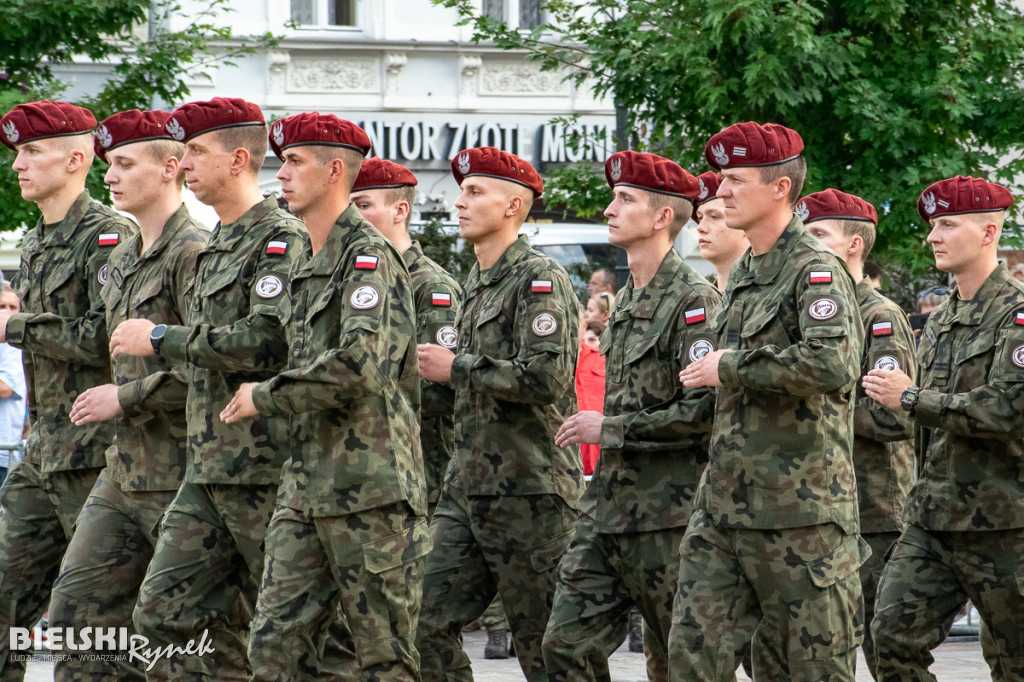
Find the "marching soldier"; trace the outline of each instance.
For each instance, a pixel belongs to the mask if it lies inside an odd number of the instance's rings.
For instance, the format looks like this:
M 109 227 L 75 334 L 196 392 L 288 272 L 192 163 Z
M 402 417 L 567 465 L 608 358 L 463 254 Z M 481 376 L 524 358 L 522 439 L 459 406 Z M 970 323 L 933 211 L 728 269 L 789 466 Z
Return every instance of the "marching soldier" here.
M 134 225 L 111 209 L 92 200 L 85 189 L 86 176 L 94 158 L 93 134 L 97 119 L 88 110 L 63 102 L 40 101 L 17 106 L 0 119 L 0 142 L 17 152 L 14 164 L 23 198 L 38 205 L 42 218 L 23 240 L 21 265 L 11 282 L 21 301 L 21 312 L 0 311 L 0 340 L 22 349 L 28 390 L 29 434 L 24 460 L 4 480 L 0 505 L 0 638 L 4 656 L 0 663 L 0 680 L 22 680 L 26 662 L 10 657 L 10 627 L 32 627 L 42 617 L 77 517 L 104 464 L 104 452 L 113 440 L 114 424 L 99 422 L 78 428 L 68 419 L 76 397 L 88 388 L 109 382 L 111 375 L 102 289 L 107 277 L 107 259 L 115 246 L 136 231 Z
M 290 209 L 304 220 L 312 246 L 293 267 L 289 289 L 291 317 L 285 328 L 289 352 L 287 370 L 261 383 L 243 383 L 220 417 L 228 424 L 245 424 L 258 414 L 291 416 L 292 436 L 275 509 L 266 538 L 266 560 L 249 648 L 254 680 L 314 680 L 320 675 L 326 625 L 340 613 L 353 637 L 358 664 L 345 672 L 359 679 L 416 680 L 418 659 L 413 640 L 420 603 L 423 563 L 430 546 L 426 516 L 426 492 L 418 434 L 419 379 L 416 355 L 416 321 L 412 286 L 399 252 L 350 205 L 349 192 L 371 143 L 363 129 L 332 115 L 305 113 L 281 119 L 273 125 L 270 143 L 283 165 L 277 176 Z
M 681 545 L 681 564 L 669 643 L 671 678 L 682 681 L 734 679 L 736 631 L 758 622 L 766 647 L 754 647 L 754 667 L 793 680 L 852 679 L 856 647 L 863 639 L 858 568 L 862 562 L 852 453 L 854 389 L 860 366 L 862 335 L 853 283 L 845 267 L 832 252 L 808 234 L 791 208 L 799 196 L 806 170 L 799 134 L 780 125 L 736 124 L 713 136 L 704 151 L 709 163 L 724 175 L 717 195 L 723 197 L 727 227 L 745 232 L 751 247 L 732 269 L 723 301 L 709 321 L 720 348 L 687 365 L 680 377 L 686 387 L 718 386 L 709 464 L 698 486 L 696 509 Z
M 668 680 L 667 644 L 677 580 L 679 545 L 690 516 L 697 483 L 706 462 L 715 395 L 707 388 L 683 388 L 677 372 L 715 348 L 706 320 L 721 296 L 703 277 L 683 262 L 672 243 L 691 216 L 698 189 L 697 179 L 673 162 L 655 155 L 628 151 L 615 153 L 605 163 L 605 173 L 615 197 L 606 210 L 610 243 L 626 250 L 631 276 L 619 294 L 600 348 L 606 359 L 605 413 L 582 411 L 566 420 L 556 436 L 556 444 L 600 443 L 602 453 L 584 497 L 583 511 L 574 539 L 560 565 L 554 604 L 544 640 L 545 663 L 551 680 L 611 680 L 606 659 L 625 639 L 627 614 L 637 604 L 648 626 L 645 635 L 650 680 Z
M 907 501 L 904 517 L 907 524 L 883 572 L 871 627 L 877 654 L 876 678 L 880 680 L 932 680 L 930 650 L 939 645 L 968 598 L 978 610 L 990 634 L 981 641 L 994 680 L 1024 680 L 1024 593 L 1021 589 L 1021 567 L 1024 563 L 1024 507 L 1021 495 L 1021 474 L 1024 464 L 1024 287 L 996 258 L 1005 213 L 1014 200 L 1005 187 L 976 178 L 959 176 L 929 185 L 918 200 L 918 213 L 933 227 L 928 236 L 938 269 L 955 276 L 956 290 L 929 316 L 917 353 L 920 371 L 918 382 L 899 368 L 878 367 L 862 380 L 868 396 L 894 410 L 904 410 L 914 422 L 919 457 L 924 465 Z
M 111 420 L 116 428 L 115 445 L 107 451 L 107 462 L 80 515 L 52 594 L 49 612 L 51 626 L 75 628 L 132 628 L 132 613 L 156 540 L 156 526 L 178 489 L 186 468 L 186 414 L 187 377 L 160 358 L 119 355 L 113 359 L 112 382 L 89 389 L 77 397 L 69 417 L 78 426 Z M 118 245 L 111 254 L 104 277 L 103 296 L 109 330 L 128 318 L 144 318 L 156 323 L 182 324 L 187 313 L 186 286 L 193 278 L 196 258 L 209 236 L 191 217 L 182 203 L 179 164 L 185 146 L 169 137 L 165 128 L 168 112 L 135 110 L 116 114 L 103 121 L 96 133 L 96 155 L 110 166 L 106 174 L 115 207 L 136 217 L 141 231 Z M 54 671 L 57 680 L 144 679 L 140 660 L 113 662 L 99 655 L 83 659 L 58 657 Z
M 437 343 L 448 348 L 457 347 L 457 333 L 455 326 L 462 290 L 454 278 L 438 264 L 425 255 L 419 243 L 411 239 L 408 229 L 412 216 L 411 210 L 415 197 L 416 178 L 410 170 L 393 162 L 374 157 L 363 161 L 352 190 L 351 200 L 363 217 L 381 232 L 398 250 L 408 270 L 414 291 L 418 343 Z M 432 516 L 438 500 L 444 473 L 453 454 L 454 444 L 454 392 L 450 385 L 421 380 L 420 434 L 427 488 L 428 515 Z
M 449 467 L 431 527 L 434 549 L 428 558 L 417 644 L 421 654 L 423 681 L 472 679 L 469 660 L 461 644 L 461 628 L 481 615 L 497 591 L 504 606 L 521 666 L 528 680 L 547 680 L 540 646 L 551 607 L 557 564 L 571 540 L 584 481 L 578 447 L 554 445 L 558 428 L 575 409 L 574 367 L 578 346 L 578 303 L 567 274 L 557 263 L 534 250 L 518 232 L 542 186 L 541 178 L 526 160 L 492 147 L 463 150 L 452 161 L 453 174 L 462 188 L 456 204 L 462 237 L 473 244 L 478 261 L 468 277 L 458 323 L 458 345 L 454 351 L 439 344 L 419 345 L 420 372 L 425 379 L 452 384 L 456 410 L 455 457 Z
M 216 416 L 243 382 L 271 378 L 282 365 L 288 350 L 280 328 L 287 309 L 285 291 L 290 264 L 307 242 L 300 222 L 261 194 L 256 178 L 267 151 L 267 129 L 259 107 L 239 99 L 217 98 L 186 104 L 174 111 L 165 127 L 170 136 L 186 145 L 180 167 L 191 190 L 221 218 L 207 246 L 198 255 L 195 278 L 186 293 L 191 305 L 185 325 L 156 324 L 147 318 L 122 321 L 111 337 L 112 355 L 157 356 L 174 367 L 188 368 L 188 461 L 184 481 L 161 521 L 158 541 L 134 611 L 134 624 L 154 648 L 177 647 L 171 655 L 158 659 L 146 675 L 149 679 L 178 680 L 189 674 L 220 680 L 248 680 L 246 622 L 232 623 L 240 596 L 254 605 L 264 560 L 263 542 L 277 494 L 281 468 L 291 442 L 287 417 L 261 416 L 245 423 L 223 424 Z M 207 628 L 212 629 L 213 655 L 187 655 L 190 641 L 193 651 Z

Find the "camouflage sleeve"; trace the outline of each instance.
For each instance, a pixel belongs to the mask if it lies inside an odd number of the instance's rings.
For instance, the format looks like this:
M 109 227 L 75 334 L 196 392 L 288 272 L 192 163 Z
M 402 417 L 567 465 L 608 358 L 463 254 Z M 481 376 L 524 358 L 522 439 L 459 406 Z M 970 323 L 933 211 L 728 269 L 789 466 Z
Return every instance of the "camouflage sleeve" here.
M 434 279 L 419 292 L 416 303 L 418 343 L 429 343 L 441 345 L 453 350 L 457 345 L 458 337 L 455 323 L 459 306 L 460 294 L 457 287 L 439 279 Z M 452 414 L 454 403 L 454 392 L 451 385 L 423 380 L 421 384 L 421 414 L 426 415 Z
M 531 274 L 513 294 L 517 299 L 517 306 L 510 333 L 516 349 L 515 356 L 508 359 L 467 353 L 457 354 L 452 365 L 451 382 L 455 390 L 464 389 L 489 395 L 498 400 L 538 405 L 551 404 L 574 389 L 574 374 L 579 334 L 577 299 L 565 272 L 549 270 Z M 536 282 L 550 283 L 550 291 L 534 291 Z M 485 345 L 506 343 L 504 339 L 483 340 Z
M 1015 311 L 996 333 L 982 329 L 971 342 L 956 351 L 955 363 L 961 364 L 976 361 L 980 371 L 975 381 L 976 387 L 967 392 L 944 393 L 931 389 L 922 389 L 912 416 L 918 425 L 929 428 L 941 428 L 960 436 L 1006 440 L 1020 439 L 1024 424 L 1024 327 L 1014 325 Z M 982 367 L 991 352 L 992 362 L 986 375 Z
M 261 414 L 294 414 L 333 408 L 353 399 L 382 393 L 394 387 L 397 368 L 404 360 L 406 344 L 397 342 L 392 331 L 393 316 L 404 314 L 400 305 L 394 305 L 389 298 L 395 295 L 394 281 L 396 276 L 393 263 L 384 251 L 368 247 L 359 254 L 378 256 L 378 267 L 374 270 L 363 270 L 347 267 L 341 282 L 332 287 L 331 297 L 342 297 L 341 301 L 333 301 L 319 314 L 341 313 L 339 339 L 315 339 L 316 346 L 330 346 L 307 366 L 287 370 L 260 384 L 253 390 L 253 402 Z M 408 320 L 410 330 L 415 321 Z
M 810 396 L 850 390 L 859 377 L 862 335 L 862 328 L 849 275 L 839 263 L 817 262 L 806 266 L 798 277 L 794 295 L 798 314 L 797 329 L 787 330 L 793 342 L 787 347 L 771 345 L 751 349 L 730 351 L 720 356 L 719 375 L 722 385 L 745 387 L 800 396 Z M 828 283 L 811 281 L 817 275 Z
M 905 314 L 900 311 L 884 310 L 882 314 L 865 319 L 864 331 L 865 337 L 865 372 L 874 369 L 900 369 L 912 379 L 916 376 L 915 346 L 914 338 Z M 854 425 L 855 435 L 881 442 L 890 442 L 908 440 L 913 437 L 913 423 L 906 411 L 889 409 L 866 395 L 862 385 L 858 383 L 854 413 Z
M 283 325 L 288 313 L 288 288 L 290 265 L 301 249 L 300 238 L 292 233 L 280 232 L 269 235 L 261 249 L 249 287 L 250 308 L 247 315 L 231 324 L 220 327 L 205 323 L 194 326 L 169 326 L 161 350 L 161 356 L 176 364 L 191 364 L 202 368 L 233 372 L 279 370 L 285 366 L 288 354 Z M 287 256 L 267 255 L 264 244 L 272 240 L 288 242 Z
M 606 417 L 602 422 L 601 447 L 618 448 L 635 451 L 676 451 L 680 447 L 698 446 L 711 431 L 715 400 L 714 392 L 708 387 L 686 388 L 677 382 L 676 394 L 670 400 L 637 412 Z M 707 323 L 706 314 L 697 322 L 687 324 L 684 311 L 702 309 L 711 311 L 718 303 L 718 296 L 692 297 L 683 305 L 673 332 L 672 343 L 675 350 L 675 371 L 682 371 L 687 365 L 714 350 L 713 337 Z

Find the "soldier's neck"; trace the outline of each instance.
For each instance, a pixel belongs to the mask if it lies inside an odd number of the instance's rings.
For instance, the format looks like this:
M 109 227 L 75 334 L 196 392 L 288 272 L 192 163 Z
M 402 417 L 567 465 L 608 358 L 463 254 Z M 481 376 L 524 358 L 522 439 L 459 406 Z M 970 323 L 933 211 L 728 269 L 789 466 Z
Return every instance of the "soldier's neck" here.
M 133 213 L 140 229 L 140 235 L 142 239 L 142 253 L 146 252 L 160 237 L 167 222 L 182 205 L 181 192 L 176 191 L 162 193 L 146 203 L 145 207 Z
M 486 238 L 473 243 L 475 254 L 481 270 L 489 270 L 504 253 L 518 238 L 518 224 L 514 230 L 504 229 L 489 233 Z
M 987 279 L 998 266 L 998 260 L 995 254 L 986 255 L 969 264 L 959 272 L 953 273 L 957 284 L 957 292 L 960 299 L 967 300 L 972 299 Z
M 316 254 L 325 244 L 333 227 L 350 203 L 350 192 L 334 192 L 328 191 L 313 205 L 303 212 L 301 217 L 309 235 L 312 253 Z
M 227 225 L 235 222 L 254 206 L 264 199 L 254 175 L 251 182 L 243 183 L 233 191 L 226 192 L 223 200 L 213 205 L 222 225 Z
M 635 289 L 643 288 L 654 278 L 666 255 L 673 248 L 671 243 L 666 244 L 661 240 L 653 239 L 631 245 L 627 250 L 627 260 Z
M 759 256 L 765 254 L 771 249 L 785 231 L 793 216 L 792 212 L 787 203 L 783 205 L 778 205 L 750 227 L 744 230 L 751 247 L 752 255 Z
M 52 195 L 37 202 L 44 224 L 53 224 L 61 222 L 65 217 L 73 204 L 85 189 L 85 181 L 84 177 L 80 179 L 74 179 Z

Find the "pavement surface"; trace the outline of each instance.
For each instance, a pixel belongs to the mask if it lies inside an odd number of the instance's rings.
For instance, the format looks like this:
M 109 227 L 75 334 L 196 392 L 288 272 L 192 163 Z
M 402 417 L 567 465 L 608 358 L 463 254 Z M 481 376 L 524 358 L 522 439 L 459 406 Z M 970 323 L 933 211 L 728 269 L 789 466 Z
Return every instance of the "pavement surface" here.
M 947 641 L 933 652 L 936 661 L 930 669 L 940 682 L 971 682 L 991 679 L 986 665 L 983 659 L 979 642 L 975 641 Z M 482 630 L 464 634 L 465 645 L 472 659 L 475 679 L 481 682 L 520 682 L 525 679 L 515 658 L 504 660 L 487 660 L 482 657 L 487 635 Z M 624 644 L 609 660 L 610 668 L 613 682 L 646 682 L 644 655 L 630 653 Z M 44 660 L 34 660 L 29 663 L 26 682 L 50 682 L 53 678 L 53 662 Z M 863 656 L 858 653 L 858 668 L 856 680 L 870 682 L 871 678 L 865 666 Z M 736 677 L 738 681 L 749 682 L 749 678 L 741 673 Z

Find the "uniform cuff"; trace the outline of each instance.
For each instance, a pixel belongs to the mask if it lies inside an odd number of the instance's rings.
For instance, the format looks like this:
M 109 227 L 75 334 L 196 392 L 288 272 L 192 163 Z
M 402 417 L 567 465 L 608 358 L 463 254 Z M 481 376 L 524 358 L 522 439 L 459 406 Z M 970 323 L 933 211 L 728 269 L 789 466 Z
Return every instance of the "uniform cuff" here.
M 600 440 L 600 447 L 610 449 L 622 449 L 624 445 L 624 416 L 605 417 L 602 421 Z
M 253 388 L 252 395 L 252 400 L 254 405 L 260 414 L 269 415 L 277 412 L 273 397 L 271 391 L 273 379 L 258 384 Z
M 23 344 L 28 314 L 16 313 L 9 318 L 6 328 L 6 342 L 18 347 L 22 342 Z
M 450 382 L 453 388 L 463 388 L 468 389 L 470 382 L 470 374 L 473 361 L 473 356 L 466 354 L 457 354 L 454 359 L 451 369 L 451 375 Z
M 924 427 L 932 428 L 941 426 L 940 419 L 942 412 L 942 398 L 944 394 L 934 390 L 921 390 L 919 394 L 919 399 L 912 413 L 912 417 L 917 424 Z
M 718 376 L 720 383 L 724 386 L 741 386 L 739 370 L 739 366 L 744 354 L 738 351 L 731 350 L 720 355 L 718 369 Z
M 168 361 L 172 364 L 179 365 L 188 363 L 187 350 L 187 345 L 191 330 L 191 328 L 178 325 L 168 326 L 162 343 L 158 355 Z
M 117 398 L 120 406 L 125 416 L 130 418 L 137 415 L 139 411 L 137 408 L 141 400 L 140 391 L 141 386 L 139 381 L 132 381 L 118 387 L 117 394 Z

